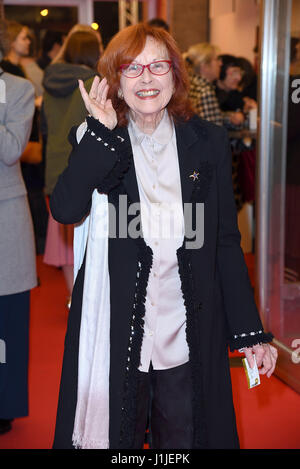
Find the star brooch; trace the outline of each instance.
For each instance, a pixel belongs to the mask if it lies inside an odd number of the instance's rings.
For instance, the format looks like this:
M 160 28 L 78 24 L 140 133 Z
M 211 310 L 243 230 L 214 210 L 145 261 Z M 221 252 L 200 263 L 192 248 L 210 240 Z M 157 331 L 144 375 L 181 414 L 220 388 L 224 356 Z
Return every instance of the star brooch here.
M 198 180 L 199 172 L 194 171 L 193 174 L 192 173 L 189 177 L 193 179 L 193 181 Z

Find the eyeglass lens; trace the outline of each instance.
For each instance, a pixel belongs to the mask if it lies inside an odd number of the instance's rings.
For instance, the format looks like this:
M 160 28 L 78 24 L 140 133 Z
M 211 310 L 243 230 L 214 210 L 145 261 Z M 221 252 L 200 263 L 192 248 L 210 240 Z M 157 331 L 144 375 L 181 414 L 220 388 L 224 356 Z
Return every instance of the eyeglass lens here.
M 146 67 L 150 70 L 150 72 L 156 75 L 162 75 L 168 72 L 170 69 L 171 64 L 167 61 L 156 61 L 144 66 L 140 64 L 130 64 L 127 66 L 121 68 L 122 72 L 125 76 L 130 77 L 136 77 L 140 75 L 141 75 Z

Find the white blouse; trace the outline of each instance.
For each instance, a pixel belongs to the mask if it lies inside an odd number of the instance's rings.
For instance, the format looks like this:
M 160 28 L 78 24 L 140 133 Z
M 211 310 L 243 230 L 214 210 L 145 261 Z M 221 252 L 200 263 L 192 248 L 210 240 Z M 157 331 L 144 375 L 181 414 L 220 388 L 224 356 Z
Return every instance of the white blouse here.
M 181 190 L 181 186 L 175 130 L 166 110 L 158 126 L 151 135 L 144 134 L 131 119 L 128 128 L 132 146 L 141 206 L 141 220 L 144 239 L 153 251 L 153 262 L 148 284 L 145 307 L 145 317 L 144 334 L 141 352 L 141 361 L 139 370 L 147 373 L 151 361 L 154 369 L 167 369 L 181 365 L 189 361 L 189 351 L 186 339 L 186 313 L 181 288 L 176 251 L 182 244 L 184 237 L 184 221 Z

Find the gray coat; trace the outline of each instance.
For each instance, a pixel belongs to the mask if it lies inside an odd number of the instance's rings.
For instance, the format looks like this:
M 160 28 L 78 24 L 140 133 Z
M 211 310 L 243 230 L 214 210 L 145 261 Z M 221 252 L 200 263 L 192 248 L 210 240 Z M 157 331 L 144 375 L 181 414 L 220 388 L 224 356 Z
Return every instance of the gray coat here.
M 0 193 L 0 295 L 14 294 L 28 290 L 36 286 L 36 265 L 33 226 L 24 183 L 21 172 L 19 159 L 28 141 L 30 135 L 34 110 L 34 89 L 29 81 L 5 72 L 0 68 Z

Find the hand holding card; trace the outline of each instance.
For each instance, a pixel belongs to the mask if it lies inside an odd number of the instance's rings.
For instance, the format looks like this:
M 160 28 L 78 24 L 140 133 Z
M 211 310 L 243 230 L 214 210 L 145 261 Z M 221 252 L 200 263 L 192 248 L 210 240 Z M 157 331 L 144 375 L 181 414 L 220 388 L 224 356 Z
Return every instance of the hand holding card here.
M 260 384 L 260 380 L 259 373 L 256 361 L 255 355 L 253 355 L 253 365 L 252 369 L 249 365 L 247 358 L 243 358 L 242 360 L 246 375 L 248 384 L 248 388 L 250 389 Z

